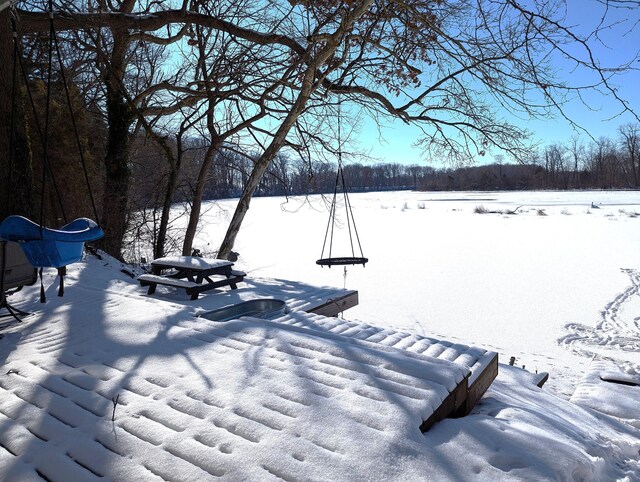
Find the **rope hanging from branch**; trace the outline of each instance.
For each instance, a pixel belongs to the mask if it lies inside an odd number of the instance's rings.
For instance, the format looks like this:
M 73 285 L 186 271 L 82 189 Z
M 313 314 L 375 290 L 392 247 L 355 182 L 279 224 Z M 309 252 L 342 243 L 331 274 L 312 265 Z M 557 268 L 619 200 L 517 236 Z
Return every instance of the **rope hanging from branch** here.
M 16 215 L 9 216 L 0 223 L 0 239 L 18 242 L 30 263 L 39 270 L 41 283 L 41 302 L 45 302 L 42 267 L 57 267 L 60 280 L 58 296 L 62 296 L 64 292 L 64 276 L 66 272 L 66 265 L 81 260 L 85 242 L 97 240 L 105 235 L 97 222 L 87 218 L 80 218 L 68 223 L 60 195 L 51 166 L 48 152 L 49 138 L 53 54 L 55 50 L 76 142 L 95 218 L 99 219 L 90 184 L 76 121 L 62 61 L 62 57 L 53 22 L 54 16 L 52 0 L 49 0 L 49 42 L 47 56 L 46 96 L 44 130 L 41 128 L 35 103 L 29 87 L 30 83 L 25 70 L 19 50 L 19 44 L 15 19 L 11 18 L 14 46 L 13 61 L 11 131 L 11 148 L 9 164 L 13 162 L 13 144 L 16 126 L 15 116 L 17 89 L 17 68 L 21 68 L 29 99 L 33 110 L 36 129 L 41 139 L 43 150 L 42 177 L 40 203 L 40 222 L 36 223 L 26 218 Z M 62 228 L 56 230 L 44 227 L 44 211 L 45 185 L 47 181 L 47 173 L 50 173 L 58 198 L 65 224 Z
M 368 260 L 363 253 L 350 202 L 344 174 L 342 154 L 341 123 L 341 114 L 340 103 L 338 103 L 338 122 L 337 126 L 338 142 L 338 165 L 334 190 L 332 201 L 330 207 L 329 216 L 322 249 L 321 257 L 315 263 L 321 266 L 333 266 L 360 265 L 365 266 Z M 348 231 L 350 251 L 351 256 L 345 256 L 333 257 L 333 246 L 339 190 L 341 193 L 345 210 L 346 224 Z M 357 244 L 358 252 L 354 248 Z M 327 251 L 327 255 L 325 258 L 325 251 Z

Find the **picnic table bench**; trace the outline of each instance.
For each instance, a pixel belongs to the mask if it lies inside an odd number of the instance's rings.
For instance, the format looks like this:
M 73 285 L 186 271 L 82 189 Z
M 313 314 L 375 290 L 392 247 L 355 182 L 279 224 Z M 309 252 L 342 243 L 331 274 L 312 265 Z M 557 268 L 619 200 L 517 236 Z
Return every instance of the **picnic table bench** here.
M 164 285 L 185 289 L 194 301 L 202 292 L 226 286 L 236 289 L 238 283 L 243 281 L 246 273 L 232 269 L 233 262 L 221 259 L 203 258 L 190 256 L 162 257 L 151 262 L 152 273 L 142 275 L 137 278 L 142 286 L 149 286 L 148 295 L 155 293 L 157 285 Z

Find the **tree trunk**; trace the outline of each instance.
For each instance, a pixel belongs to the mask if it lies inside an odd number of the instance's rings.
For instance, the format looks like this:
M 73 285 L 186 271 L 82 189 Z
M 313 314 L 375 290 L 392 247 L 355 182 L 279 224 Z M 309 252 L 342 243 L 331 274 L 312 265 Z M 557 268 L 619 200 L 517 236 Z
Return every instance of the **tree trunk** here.
M 160 220 L 156 241 L 154 248 L 154 259 L 162 258 L 165 254 L 165 249 L 171 208 L 173 197 L 177 183 L 178 174 L 176 170 L 172 167 L 169 172 L 167 184 L 165 191 Z
M 9 215 L 12 210 L 9 205 L 10 195 L 10 183 L 9 179 L 10 171 L 9 161 L 10 147 L 10 124 L 12 101 L 11 103 L 12 80 L 12 61 L 13 47 L 12 34 L 10 24 L 10 8 L 5 8 L 0 14 L 0 63 L 3 67 L 0 70 L 0 172 L 4 173 L 0 177 L 0 221 Z
M 250 202 L 254 193 L 267 170 L 270 164 L 284 144 L 287 136 L 296 119 L 301 115 L 311 94 L 311 81 L 307 86 L 303 87 L 293 107 L 279 128 L 270 144 L 255 164 L 248 179 L 222 243 L 218 251 L 218 258 L 227 259 L 233 248 L 238 233 L 245 216 L 250 206 Z
M 14 100 L 13 83 L 14 76 L 13 61 L 14 50 L 13 35 L 11 24 L 11 8 L 6 8 L 0 12 L 0 81 L 0 174 L 0 222 L 10 214 L 19 214 L 33 219 L 35 214 L 34 210 L 31 155 L 28 139 L 28 133 L 24 108 L 24 100 L 21 90 L 17 86 Z M 10 152 L 12 135 L 13 137 L 13 153 Z M 20 85 L 20 77 L 17 77 L 17 85 Z M 17 69 L 15 75 L 20 73 Z
M 129 157 L 129 129 L 133 118 L 125 98 L 118 89 L 107 83 L 107 104 L 109 131 L 105 161 L 106 174 L 102 216 L 100 222 L 105 234 L 103 245 L 105 251 L 118 259 L 122 259 L 122 249 L 124 236 L 126 231 L 128 207 L 128 194 L 131 174 L 128 163 Z
M 169 172 L 166 190 L 165 189 L 164 198 L 159 229 L 154 249 L 154 258 L 157 259 L 165 256 L 165 251 L 171 207 L 178 182 L 182 157 L 182 132 L 177 137 L 177 157 L 174 158 L 169 145 L 165 140 L 160 141 L 167 155 L 169 164 Z
M 112 31 L 114 37 L 109 60 L 106 64 L 106 71 L 102 73 L 105 79 L 107 119 L 108 123 L 108 136 L 105 160 L 105 170 L 106 178 L 103 199 L 101 224 L 105 234 L 102 246 L 107 253 L 122 260 L 122 249 L 128 221 L 129 195 L 131 172 L 129 165 L 129 151 L 130 147 L 129 130 L 135 118 L 134 113 L 127 100 L 124 82 L 124 74 L 127 64 L 127 51 L 130 41 L 127 31 Z M 121 11 L 130 13 L 133 7 L 132 0 L 127 0 L 121 4 Z
M 218 150 L 221 144 L 216 142 L 211 144 L 207 150 L 204 160 L 200 168 L 193 197 L 191 210 L 183 244 L 182 253 L 185 257 L 191 255 L 193 250 L 193 244 L 200 216 L 204 189 L 210 168 L 214 158 L 215 154 Z

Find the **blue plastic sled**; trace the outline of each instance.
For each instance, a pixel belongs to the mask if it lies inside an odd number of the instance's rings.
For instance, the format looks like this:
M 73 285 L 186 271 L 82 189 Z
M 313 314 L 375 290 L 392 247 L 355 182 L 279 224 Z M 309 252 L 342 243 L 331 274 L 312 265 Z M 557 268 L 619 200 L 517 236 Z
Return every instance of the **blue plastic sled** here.
M 43 227 L 22 216 L 13 215 L 6 218 L 0 225 L 0 239 L 18 242 L 22 248 L 30 263 L 36 267 L 53 267 L 60 268 L 82 259 L 84 243 L 102 238 L 104 234 L 103 230 L 93 220 L 86 218 L 79 218 L 57 230 Z

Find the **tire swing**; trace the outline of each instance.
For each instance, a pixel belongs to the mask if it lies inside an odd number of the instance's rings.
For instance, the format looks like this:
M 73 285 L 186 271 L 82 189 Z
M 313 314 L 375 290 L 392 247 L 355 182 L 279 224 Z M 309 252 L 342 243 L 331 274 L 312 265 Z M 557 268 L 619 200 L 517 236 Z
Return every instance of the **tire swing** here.
M 329 216 L 322 249 L 321 257 L 316 262 L 317 265 L 330 267 L 335 266 L 345 266 L 345 278 L 346 276 L 346 266 L 351 265 L 360 265 L 365 266 L 368 260 L 363 253 L 351 206 L 349 199 L 347 186 L 345 181 L 342 157 L 341 122 L 340 104 L 338 104 L 338 121 L 337 125 L 338 143 L 338 163 L 334 191 L 330 208 Z M 335 257 L 332 255 L 338 196 L 340 190 L 344 204 L 349 240 L 349 245 L 351 249 L 351 256 L 345 256 Z M 358 248 L 359 256 L 356 253 L 354 245 L 354 236 Z M 325 249 L 328 255 L 325 258 Z
M 22 216 L 12 215 L 3 220 L 0 226 L 0 239 L 4 241 L 13 241 L 18 243 L 31 265 L 39 269 L 41 288 L 40 302 L 45 302 L 44 289 L 41 270 L 45 267 L 57 267 L 60 278 L 58 297 L 64 294 L 64 277 L 67 265 L 82 259 L 85 242 L 97 240 L 104 236 L 104 232 L 96 222 L 87 218 L 80 218 L 68 223 L 66 218 L 59 191 L 54 179 L 48 154 L 49 123 L 49 111 L 51 95 L 52 55 L 54 48 L 57 55 L 61 76 L 76 142 L 95 217 L 98 220 L 97 212 L 90 185 L 85 161 L 63 67 L 61 53 L 54 29 L 52 4 L 51 0 L 49 4 L 50 16 L 49 55 L 44 132 L 40 127 L 37 113 L 20 53 L 15 19 L 12 19 L 14 49 L 13 68 L 13 82 L 10 151 L 10 165 L 14 154 L 13 144 L 15 132 L 14 118 L 17 92 L 17 77 L 18 63 L 21 68 L 34 116 L 36 127 L 42 141 L 43 151 L 42 187 L 40 203 L 40 222 L 36 223 Z M 48 171 L 50 172 L 60 205 L 65 225 L 59 229 L 43 227 L 45 187 Z

